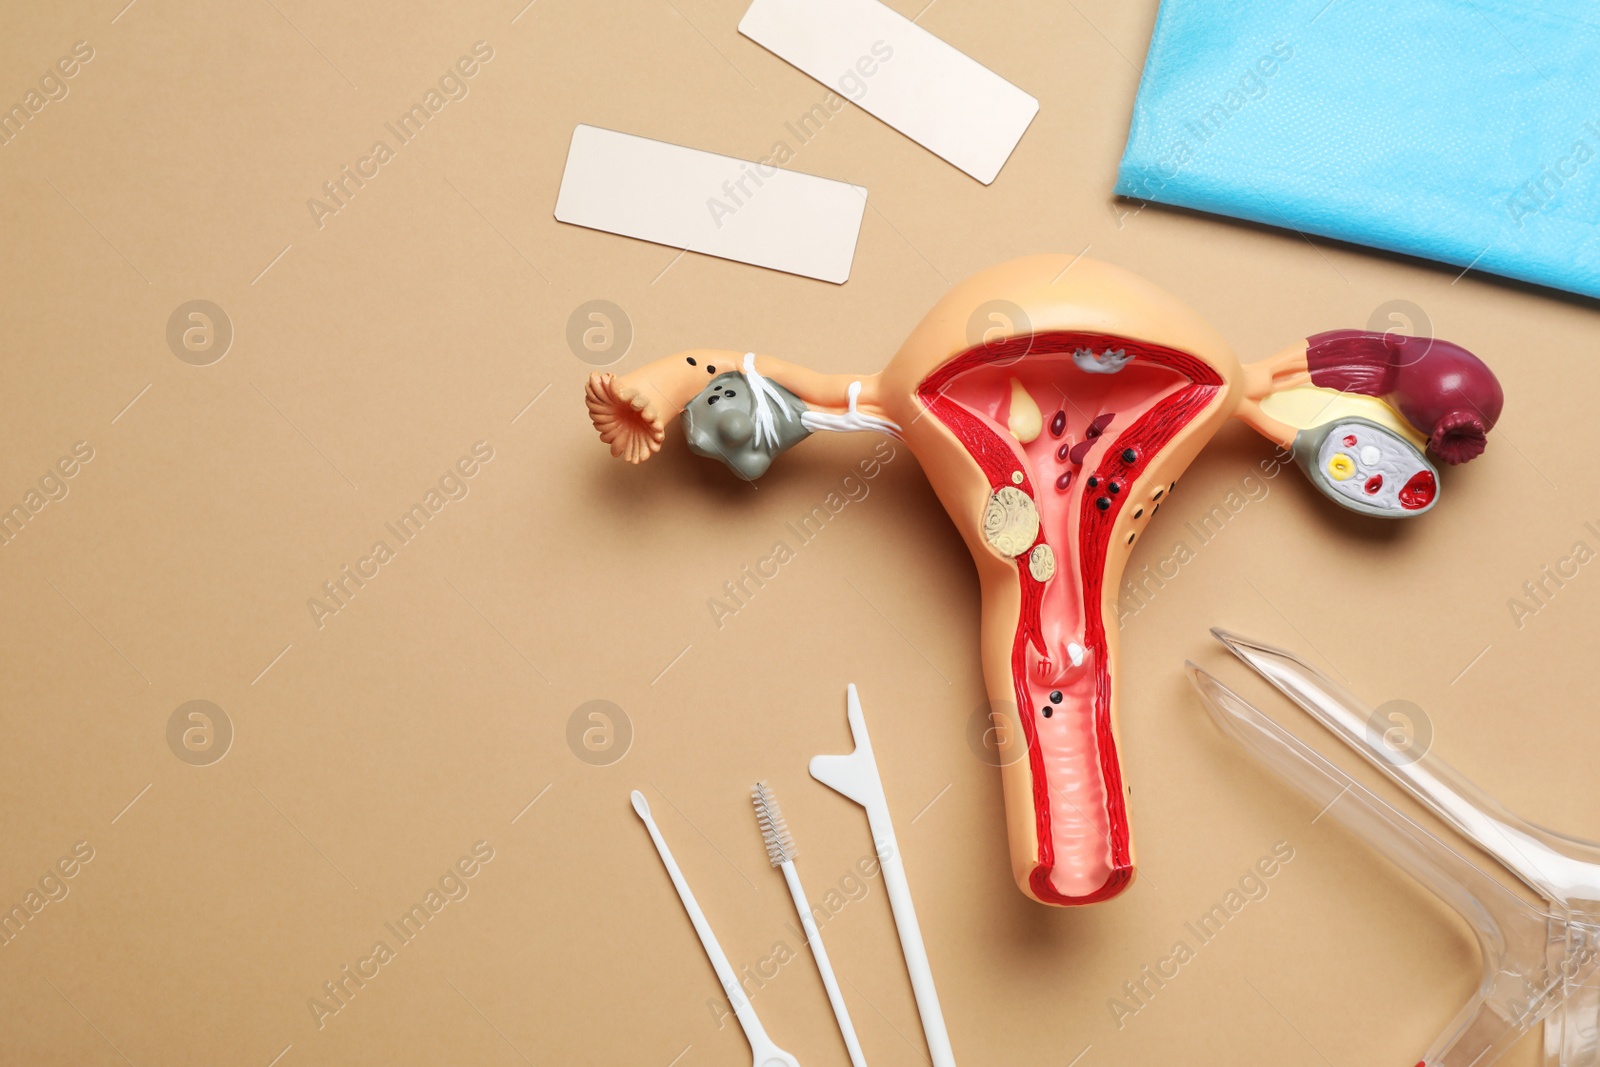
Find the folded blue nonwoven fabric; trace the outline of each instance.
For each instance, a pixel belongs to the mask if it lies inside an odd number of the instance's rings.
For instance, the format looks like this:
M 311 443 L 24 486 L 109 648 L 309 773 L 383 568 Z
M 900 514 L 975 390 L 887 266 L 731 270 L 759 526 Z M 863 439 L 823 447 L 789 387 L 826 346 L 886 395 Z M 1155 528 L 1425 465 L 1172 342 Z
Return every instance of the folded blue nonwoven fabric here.
M 1600 2 L 1587 0 L 1163 0 L 1150 46 L 1115 191 L 1121 195 L 1187 207 L 1417 256 L 1600 298 Z

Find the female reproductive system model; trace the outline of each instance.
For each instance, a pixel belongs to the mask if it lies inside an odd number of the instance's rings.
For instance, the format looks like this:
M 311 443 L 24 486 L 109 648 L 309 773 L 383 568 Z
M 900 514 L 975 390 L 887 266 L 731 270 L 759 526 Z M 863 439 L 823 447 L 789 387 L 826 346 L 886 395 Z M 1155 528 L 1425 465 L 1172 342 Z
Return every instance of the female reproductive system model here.
M 614 455 L 638 464 L 660 450 L 669 420 L 681 413 L 690 450 L 720 459 L 746 480 L 760 476 L 779 452 L 822 430 L 877 431 L 905 440 L 976 560 L 982 594 L 981 661 L 991 706 L 1010 728 L 998 731 L 1012 864 L 1021 891 L 1044 904 L 1079 905 L 1105 900 L 1128 888 L 1135 868 L 1118 747 L 1116 591 L 1129 554 L 1188 465 L 1228 418 L 1236 416 L 1288 452 L 1319 490 L 1344 507 L 1373 517 L 1398 518 L 1423 514 L 1437 502 L 1438 474 L 1428 455 L 1453 465 L 1479 456 L 1503 406 L 1500 384 L 1475 355 L 1444 341 L 1358 331 L 1321 333 L 1261 362 L 1241 366 L 1222 337 L 1196 313 L 1135 274 L 1087 259 L 1042 254 L 998 265 L 959 283 L 924 317 L 881 373 L 825 375 L 764 355 L 702 349 L 675 354 L 623 375 L 595 372 L 585 389 L 590 417 Z M 1015 325 L 974 342 L 967 334 L 975 312 L 998 307 Z

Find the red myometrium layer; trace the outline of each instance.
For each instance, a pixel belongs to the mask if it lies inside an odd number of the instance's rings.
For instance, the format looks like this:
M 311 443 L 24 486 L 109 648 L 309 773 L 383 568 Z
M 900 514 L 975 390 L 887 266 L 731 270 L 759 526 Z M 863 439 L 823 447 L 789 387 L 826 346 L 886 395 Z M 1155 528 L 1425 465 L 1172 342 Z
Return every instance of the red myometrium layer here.
M 1080 385 L 1087 390 L 1107 378 L 1084 373 L 1071 365 L 1071 354 L 1079 349 L 1125 351 L 1130 359 L 1119 375 L 1141 365 L 1169 370 L 1187 382 L 1159 397 L 1118 433 L 1106 432 L 1108 447 L 1100 452 L 1102 477 L 1115 477 L 1131 487 L 1168 443 L 1209 405 L 1223 384 L 1215 369 L 1189 354 L 1157 345 L 1094 333 L 1058 332 L 1011 339 L 966 350 L 937 368 L 916 389 L 920 400 L 961 442 L 988 479 L 991 491 L 1013 485 L 1037 501 L 1032 463 L 1018 458 L 1018 444 L 949 394 L 963 374 L 993 365 L 1008 367 L 1042 360 L 1060 364 L 1060 387 L 1069 397 Z M 1012 652 L 1012 681 L 1029 754 L 1039 853 L 1028 883 L 1038 900 L 1059 905 L 1085 905 L 1113 897 L 1131 882 L 1132 866 L 1124 787 L 1111 722 L 1111 676 L 1102 606 L 1111 530 L 1133 494 L 1113 495 L 1106 511 L 1096 505 L 1097 494 L 1083 491 L 1087 468 L 1072 488 L 1079 496 L 1077 549 L 1057 565 L 1078 569 L 1085 647 L 1099 652 L 1094 656 L 1093 725 L 1102 779 L 1111 873 L 1097 889 L 1083 895 L 1065 895 L 1051 883 L 1056 857 L 1045 756 L 1032 710 L 1037 698 L 1030 692 L 1026 654 L 1030 645 L 1048 661 L 1041 610 L 1046 584 L 1032 577 L 1025 552 L 1014 559 L 1020 590 L 1020 615 Z M 1042 521 L 1037 545 L 1051 532 Z M 1020 466 L 1024 476 L 1020 485 L 1012 477 Z M 1128 449 L 1137 458 L 1124 461 Z

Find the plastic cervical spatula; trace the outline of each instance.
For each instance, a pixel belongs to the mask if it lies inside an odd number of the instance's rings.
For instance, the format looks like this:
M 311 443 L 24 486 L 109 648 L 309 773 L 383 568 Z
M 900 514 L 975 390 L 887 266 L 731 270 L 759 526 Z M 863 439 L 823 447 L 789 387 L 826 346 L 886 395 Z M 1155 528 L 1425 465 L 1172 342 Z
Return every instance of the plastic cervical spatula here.
M 1518 817 L 1431 752 L 1396 752 L 1372 726 L 1373 709 L 1288 652 L 1216 630 L 1212 632 L 1239 658 L 1545 901 L 1536 907 L 1335 767 L 1279 724 L 1192 663 L 1188 665 L 1192 681 L 1219 727 L 1268 767 L 1459 912 L 1477 936 L 1484 968 L 1479 989 L 1417 1067 L 1487 1067 L 1531 1028 L 1544 1021 L 1545 1067 L 1600 1067 L 1600 846 L 1541 829 Z
M 809 766 L 812 777 L 865 808 L 920 1016 L 933 1067 L 956 1067 L 900 853 L 884 790 L 854 683 L 847 687 L 847 715 L 856 749 L 848 755 L 822 755 L 813 758 Z
M 778 1047 L 768 1036 L 745 995 L 733 968 L 728 960 L 653 819 L 646 798 L 635 789 L 630 795 L 634 809 L 644 823 L 709 958 L 753 1053 L 753 1067 L 799 1067 L 798 1061 L 792 1055 Z

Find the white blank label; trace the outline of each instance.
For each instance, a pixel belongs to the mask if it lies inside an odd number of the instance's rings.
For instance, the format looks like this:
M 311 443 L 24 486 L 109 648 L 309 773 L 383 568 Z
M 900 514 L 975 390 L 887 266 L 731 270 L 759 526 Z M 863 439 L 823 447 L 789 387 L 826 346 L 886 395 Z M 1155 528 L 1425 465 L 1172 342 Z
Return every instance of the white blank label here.
M 744 35 L 985 184 L 993 181 L 1038 111 L 1037 99 L 876 0 L 754 0 L 738 27 Z
M 867 189 L 847 183 L 581 124 L 574 130 L 555 212 L 560 221 L 835 283 L 847 281 L 866 203 Z

